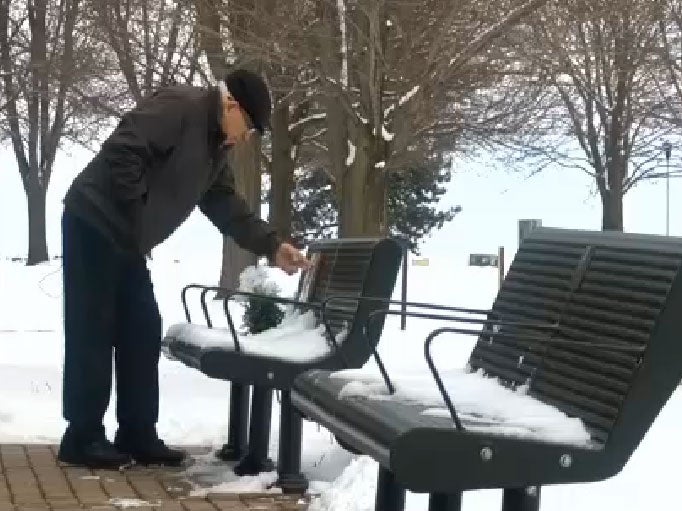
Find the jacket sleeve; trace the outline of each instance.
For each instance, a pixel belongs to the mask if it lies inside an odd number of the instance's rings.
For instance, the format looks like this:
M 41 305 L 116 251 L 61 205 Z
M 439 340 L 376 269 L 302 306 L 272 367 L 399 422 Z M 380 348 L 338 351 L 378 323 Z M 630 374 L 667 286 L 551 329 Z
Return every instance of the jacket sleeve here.
M 217 165 L 221 166 L 218 177 L 211 187 L 204 194 L 199 204 L 200 210 L 220 231 L 224 235 L 232 237 L 240 247 L 259 256 L 266 256 L 271 260 L 281 242 L 274 228 L 259 218 L 252 212 L 244 199 L 235 190 L 233 174 L 227 162 L 227 158 L 224 154 Z

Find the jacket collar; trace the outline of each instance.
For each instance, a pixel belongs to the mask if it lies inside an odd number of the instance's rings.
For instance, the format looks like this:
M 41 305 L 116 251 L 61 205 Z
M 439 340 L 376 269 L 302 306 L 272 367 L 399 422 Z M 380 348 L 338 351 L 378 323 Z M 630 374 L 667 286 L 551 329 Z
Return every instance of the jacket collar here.
M 221 123 L 223 110 L 222 105 L 221 92 L 219 87 L 213 87 L 209 89 L 209 106 L 208 129 L 209 135 L 216 145 L 222 146 L 225 141 L 225 136 L 222 131 Z

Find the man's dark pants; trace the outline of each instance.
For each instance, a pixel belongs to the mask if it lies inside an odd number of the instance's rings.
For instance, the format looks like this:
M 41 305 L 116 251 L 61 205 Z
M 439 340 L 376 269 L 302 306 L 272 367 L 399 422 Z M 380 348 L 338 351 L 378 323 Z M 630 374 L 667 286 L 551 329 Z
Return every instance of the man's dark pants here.
M 109 404 L 112 379 L 112 349 L 115 356 L 117 402 L 116 412 L 120 430 L 142 436 L 155 434 L 155 426 L 158 416 L 158 364 L 160 353 L 161 321 L 150 278 L 144 257 L 125 254 L 95 228 L 66 210 L 62 220 L 63 248 L 64 318 L 65 350 L 63 392 L 63 413 L 71 431 L 78 436 L 95 438 L 103 435 L 103 417 Z

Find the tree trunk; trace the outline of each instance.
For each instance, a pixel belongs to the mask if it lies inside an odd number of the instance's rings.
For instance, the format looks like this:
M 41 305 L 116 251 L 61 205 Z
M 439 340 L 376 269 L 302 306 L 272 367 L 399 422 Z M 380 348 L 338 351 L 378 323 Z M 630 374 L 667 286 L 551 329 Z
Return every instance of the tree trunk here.
M 231 164 L 234 171 L 236 192 L 242 194 L 249 206 L 256 214 L 260 214 L 261 194 L 261 179 L 259 163 L 260 149 L 260 143 L 253 138 L 250 143 L 239 145 L 232 149 Z M 223 259 L 220 278 L 220 286 L 230 289 L 237 289 L 239 285 L 239 276 L 246 267 L 258 263 L 255 255 L 241 248 L 229 237 L 224 237 L 223 250 Z
M 289 122 L 289 102 L 281 102 L 273 112 L 272 121 L 272 155 L 270 201 L 269 221 L 276 229 L 279 235 L 284 239 L 290 239 L 291 235 L 292 213 L 292 193 L 294 185 L 294 162 L 291 155 L 292 143 L 288 128 Z
M 622 192 L 614 192 L 614 190 L 607 190 L 605 194 L 602 195 L 603 217 L 602 224 L 602 230 L 606 231 L 608 230 L 623 231 L 623 197 Z
M 48 256 L 46 240 L 46 219 L 45 215 L 46 191 L 37 178 L 37 172 L 31 172 L 28 181 L 26 188 L 27 203 L 28 209 L 29 236 L 27 265 L 35 265 L 48 260 Z
M 386 180 L 384 168 L 375 168 L 376 156 L 373 150 L 373 138 L 367 131 L 367 126 L 362 126 L 359 130 L 360 136 L 356 138 L 358 144 L 355 150 L 354 160 L 345 173 L 340 187 L 336 187 L 339 194 L 340 237 L 364 237 L 385 235 L 387 231 L 386 212 Z
M 621 129 L 621 124 L 617 122 L 611 123 L 618 129 L 617 134 L 608 141 L 610 142 L 606 161 L 608 188 L 604 187 L 601 192 L 603 211 L 602 230 L 608 230 L 623 231 L 623 186 L 624 178 L 627 174 L 628 161 L 621 148 L 620 141 L 623 137 Z

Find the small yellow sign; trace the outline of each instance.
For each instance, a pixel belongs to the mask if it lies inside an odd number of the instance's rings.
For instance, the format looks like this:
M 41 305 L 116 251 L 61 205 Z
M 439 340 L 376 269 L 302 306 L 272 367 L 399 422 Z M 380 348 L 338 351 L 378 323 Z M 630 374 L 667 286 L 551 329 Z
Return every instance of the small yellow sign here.
M 413 259 L 412 261 L 412 265 L 415 266 L 429 266 L 429 259 L 427 258 L 421 258 L 417 259 Z

